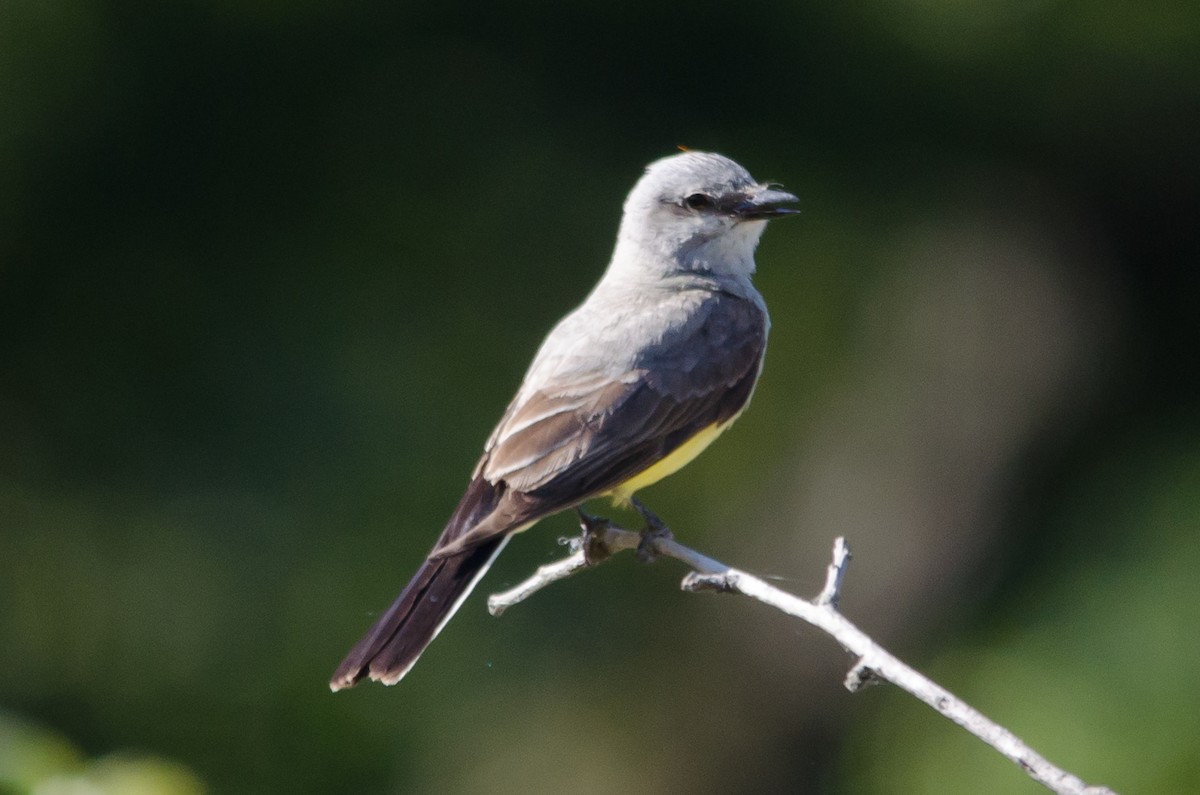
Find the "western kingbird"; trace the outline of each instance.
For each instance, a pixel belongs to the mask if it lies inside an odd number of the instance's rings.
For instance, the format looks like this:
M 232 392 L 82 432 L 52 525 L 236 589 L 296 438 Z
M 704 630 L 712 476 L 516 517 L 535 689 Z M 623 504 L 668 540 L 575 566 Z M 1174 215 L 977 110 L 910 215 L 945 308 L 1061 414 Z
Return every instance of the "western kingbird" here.
M 550 515 L 603 495 L 639 508 L 649 521 L 652 515 L 633 499 L 634 492 L 685 466 L 735 420 L 748 403 L 761 368 L 770 323 L 764 301 L 750 280 L 755 268 L 753 254 L 768 219 L 795 213 L 796 197 L 773 186 L 756 182 L 744 168 L 722 155 L 687 151 L 652 163 L 627 198 L 611 263 L 586 300 L 557 324 L 540 347 L 516 395 L 487 442 L 462 499 L 430 553 L 398 598 L 340 664 L 330 682 L 334 691 L 353 685 L 365 676 L 389 685 L 399 682 L 461 604 L 513 534 Z

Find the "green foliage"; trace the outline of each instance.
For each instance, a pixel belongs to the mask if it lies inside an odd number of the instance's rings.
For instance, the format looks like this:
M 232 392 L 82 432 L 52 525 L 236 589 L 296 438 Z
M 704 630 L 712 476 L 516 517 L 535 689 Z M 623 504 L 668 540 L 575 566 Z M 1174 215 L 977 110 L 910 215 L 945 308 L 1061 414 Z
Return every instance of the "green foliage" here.
M 88 761 L 69 741 L 54 733 L 26 722 L 10 714 L 0 714 L 0 792 L 16 795 L 160 795 L 202 795 L 206 790 L 194 774 L 180 764 L 152 756 L 119 753 Z

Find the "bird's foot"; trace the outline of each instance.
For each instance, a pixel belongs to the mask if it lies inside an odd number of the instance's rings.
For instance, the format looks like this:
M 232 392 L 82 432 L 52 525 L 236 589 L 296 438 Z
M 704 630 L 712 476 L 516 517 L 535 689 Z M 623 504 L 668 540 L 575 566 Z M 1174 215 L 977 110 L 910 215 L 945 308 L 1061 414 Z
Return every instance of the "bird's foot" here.
M 612 554 L 605 537 L 605 533 L 611 526 L 610 520 L 606 518 L 592 515 L 585 512 L 580 506 L 576 508 L 582 530 L 581 547 L 586 561 L 589 566 L 600 563 Z
M 631 504 L 641 515 L 646 523 L 640 532 L 641 538 L 636 553 L 638 559 L 645 563 L 653 563 L 659 556 L 656 546 L 659 540 L 673 540 L 673 534 L 663 520 L 636 498 L 631 498 Z

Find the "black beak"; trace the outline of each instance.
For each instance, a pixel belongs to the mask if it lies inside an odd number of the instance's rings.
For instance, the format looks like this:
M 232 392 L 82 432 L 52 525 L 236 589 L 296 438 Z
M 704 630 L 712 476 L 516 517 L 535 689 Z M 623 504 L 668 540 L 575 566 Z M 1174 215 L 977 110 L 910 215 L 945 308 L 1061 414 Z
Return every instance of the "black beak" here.
M 791 193 L 768 187 L 764 187 L 744 194 L 729 208 L 731 213 L 741 219 L 748 220 L 763 220 L 790 215 L 798 214 L 800 210 L 786 205 L 795 204 L 800 200 Z

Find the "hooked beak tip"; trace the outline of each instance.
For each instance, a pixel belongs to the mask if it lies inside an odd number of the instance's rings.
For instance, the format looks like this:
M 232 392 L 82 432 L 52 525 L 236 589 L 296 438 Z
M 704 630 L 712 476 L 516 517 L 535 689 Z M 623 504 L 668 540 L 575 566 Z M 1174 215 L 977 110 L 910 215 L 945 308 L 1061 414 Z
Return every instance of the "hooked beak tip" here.
M 763 220 L 791 215 L 800 214 L 800 209 L 788 206 L 799 202 L 799 198 L 788 192 L 773 188 L 767 188 L 748 195 L 733 208 L 734 213 L 741 218 L 749 220 Z

